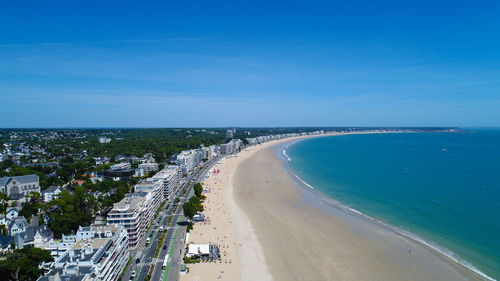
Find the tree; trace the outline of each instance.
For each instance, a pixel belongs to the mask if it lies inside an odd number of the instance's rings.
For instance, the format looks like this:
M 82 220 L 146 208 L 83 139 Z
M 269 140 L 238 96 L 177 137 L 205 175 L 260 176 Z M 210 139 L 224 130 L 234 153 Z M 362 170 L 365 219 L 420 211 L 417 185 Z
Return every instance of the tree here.
M 30 202 L 35 203 L 40 203 L 42 198 L 40 193 L 36 192 L 30 192 L 27 197 L 27 200 L 28 198 Z
M 7 159 L 3 161 L 1 167 L 2 170 L 4 170 L 10 167 L 15 166 L 14 162 L 10 159 Z
M 49 251 L 38 248 L 25 247 L 21 249 L 17 249 L 7 254 L 5 259 L 0 261 L 0 276 L 2 276 L 2 280 L 36 280 L 46 272 L 38 267 L 43 263 L 54 261 L 52 256 L 51 256 Z
M 10 200 L 9 196 L 5 193 L 0 193 L 0 213 L 5 213 L 8 206 L 8 200 Z
M 132 185 L 136 185 L 139 181 L 140 180 L 136 177 L 132 177 L 130 178 L 130 182 Z
M 38 209 L 36 205 L 30 202 L 26 202 L 22 203 L 22 208 L 19 213 L 20 216 L 23 216 L 29 221 L 33 215 L 38 213 Z
M 97 203 L 94 197 L 90 194 L 81 186 L 76 186 L 73 194 L 66 190 L 64 190 L 59 194 L 58 198 L 53 200 L 48 203 L 47 213 L 50 217 L 50 221 L 49 225 L 56 237 L 61 237 L 62 234 L 67 234 L 75 232 L 79 226 L 87 226 L 91 224 L 93 216 L 97 209 Z
M 8 234 L 7 228 L 6 225 L 2 224 L 0 226 L 0 235 L 5 236 L 9 235 Z
M 39 208 L 40 208 L 41 198 L 41 194 L 37 192 L 30 192 L 27 196 L 28 201 L 23 203 L 22 204 L 22 208 L 19 214 L 19 215 L 24 216 L 28 221 L 34 215 L 38 214 Z
M 190 219 L 192 219 L 197 212 L 196 208 L 193 204 L 193 203 L 189 201 L 185 203 L 184 203 L 183 207 L 184 215 Z
M 198 183 L 194 184 L 194 192 L 197 197 L 201 197 L 203 190 L 202 184 L 201 183 Z
M 193 196 L 189 199 L 188 203 L 189 202 L 193 205 L 197 212 L 202 212 L 204 209 L 200 199 L 201 198 L 197 196 Z
M 192 219 L 194 215 L 196 215 L 197 212 L 202 212 L 204 209 L 199 197 L 197 196 L 192 196 L 183 206 L 184 215 L 189 218 Z

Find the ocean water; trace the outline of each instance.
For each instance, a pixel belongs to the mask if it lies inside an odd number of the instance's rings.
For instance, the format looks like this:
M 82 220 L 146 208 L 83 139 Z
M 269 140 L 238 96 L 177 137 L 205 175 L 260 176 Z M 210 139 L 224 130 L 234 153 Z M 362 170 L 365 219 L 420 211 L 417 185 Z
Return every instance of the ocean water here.
M 343 204 L 419 237 L 466 264 L 475 268 L 493 279 L 500 279 L 500 130 L 473 130 L 469 133 L 372 134 L 362 135 L 348 135 L 308 139 L 290 146 L 285 152 L 291 160 L 290 167 L 295 174 L 315 188 L 332 197 Z

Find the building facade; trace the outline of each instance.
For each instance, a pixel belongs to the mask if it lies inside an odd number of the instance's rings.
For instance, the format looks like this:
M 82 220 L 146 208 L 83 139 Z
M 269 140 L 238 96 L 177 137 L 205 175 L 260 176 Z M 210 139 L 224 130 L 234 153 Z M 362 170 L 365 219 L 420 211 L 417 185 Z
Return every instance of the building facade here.
M 44 203 L 46 203 L 52 201 L 52 200 L 57 198 L 60 193 L 62 192 L 62 188 L 58 186 L 51 186 L 42 191 L 42 199 Z
M 158 164 L 156 163 L 142 163 L 138 165 L 138 169 L 141 170 L 143 170 L 144 174 L 147 173 L 149 173 L 153 171 L 157 171 L 158 169 Z
M 77 233 L 76 242 L 66 251 L 55 260 L 54 264 L 54 268 L 44 276 L 38 279 L 41 281 L 77 280 L 102 281 L 111 281 L 118 280 L 121 273 L 129 260 L 130 254 L 128 247 L 128 237 L 127 233 L 122 227 L 116 226 L 94 226 L 79 228 L 80 238 Z
M 169 199 L 174 190 L 179 186 L 182 175 L 181 169 L 175 165 L 169 165 L 154 175 L 151 179 L 154 181 L 159 181 L 157 180 L 163 181 L 163 195 L 164 199 Z
M 180 168 L 183 175 L 185 175 L 192 171 L 200 161 L 199 156 L 196 150 L 190 150 L 188 151 L 183 151 L 177 155 L 177 160 L 176 162 L 179 167 Z
M 0 178 L 0 192 L 5 193 L 14 200 L 17 200 L 26 196 L 31 192 L 36 192 L 40 193 L 39 177 L 35 174 L 29 175 L 10 177 L 6 177 Z
M 143 182 L 135 186 L 135 192 L 127 194 L 126 197 L 119 202 L 114 204 L 113 209 L 107 214 L 107 225 L 118 225 L 124 227 L 128 234 L 128 242 L 130 248 L 136 248 L 142 236 L 144 235 L 148 225 L 152 222 L 155 213 L 163 200 L 163 182 L 159 181 L 154 182 Z

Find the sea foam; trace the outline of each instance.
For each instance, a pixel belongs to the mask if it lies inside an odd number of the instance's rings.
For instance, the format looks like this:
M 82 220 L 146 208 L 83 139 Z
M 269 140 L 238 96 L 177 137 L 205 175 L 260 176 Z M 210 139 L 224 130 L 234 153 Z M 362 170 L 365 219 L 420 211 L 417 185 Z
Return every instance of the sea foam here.
M 428 241 L 413 233 L 402 229 L 379 220 L 364 213 L 341 203 L 334 199 L 336 206 L 346 211 L 351 213 L 362 217 L 391 230 L 395 232 L 400 235 L 424 245 L 428 247 L 442 255 L 448 258 L 454 262 L 464 267 L 478 275 L 487 280 L 493 281 L 497 281 L 497 280 L 489 276 L 481 271 L 473 265 L 457 255 L 452 251 L 446 248 L 440 246 L 435 243 Z M 288 173 L 295 178 L 304 186 L 312 190 L 318 190 L 294 173 L 288 168 Z M 286 153 L 285 149 L 283 149 L 283 154 L 288 160 L 290 162 L 292 161 Z M 320 194 L 329 198 L 323 193 Z

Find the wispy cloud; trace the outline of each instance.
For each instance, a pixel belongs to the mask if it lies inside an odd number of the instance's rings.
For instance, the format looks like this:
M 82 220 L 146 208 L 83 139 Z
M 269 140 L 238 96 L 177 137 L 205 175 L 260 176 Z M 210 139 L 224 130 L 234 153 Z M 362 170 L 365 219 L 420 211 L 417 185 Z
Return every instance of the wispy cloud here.
M 184 38 L 181 37 L 177 38 L 163 38 L 141 39 L 127 39 L 111 40 L 89 41 L 75 41 L 67 42 L 63 41 L 59 42 L 42 42 L 20 43 L 14 43 L 0 44 L 0 48 L 9 48 L 32 47 L 48 47 L 71 46 L 87 46 L 107 44 L 112 44 L 135 43 L 156 43 L 169 42 L 192 41 L 202 41 L 207 39 L 201 38 L 190 38 L 188 37 Z

